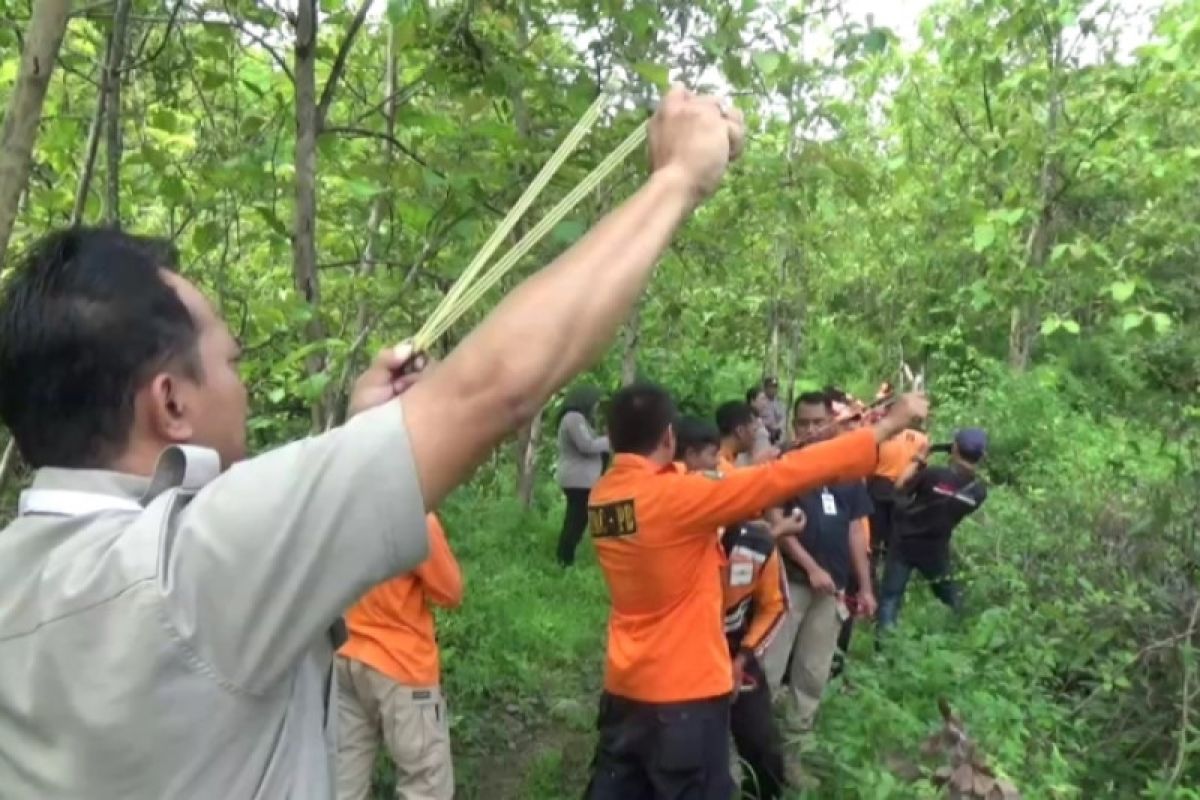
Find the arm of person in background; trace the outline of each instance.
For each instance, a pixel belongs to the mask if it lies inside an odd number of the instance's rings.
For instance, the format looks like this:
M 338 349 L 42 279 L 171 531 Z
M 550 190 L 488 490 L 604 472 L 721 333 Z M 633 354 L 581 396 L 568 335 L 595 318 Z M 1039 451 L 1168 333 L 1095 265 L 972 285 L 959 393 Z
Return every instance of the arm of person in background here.
M 660 256 L 693 208 L 716 188 L 731 158 L 739 153 L 744 135 L 740 114 L 735 110 L 724 112 L 716 98 L 699 97 L 677 86 L 668 93 L 650 123 L 651 178 L 629 199 L 550 265 L 523 282 L 425 379 L 400 399 L 426 507 L 435 508 L 448 492 L 463 481 L 505 435 L 533 416 L 551 394 L 603 353 L 644 288 Z
M 778 552 L 773 552 L 767 559 L 753 591 L 753 616 L 741 644 L 741 650 L 751 654 L 761 659 L 769 645 L 781 626 L 790 602 L 785 575 Z
M 907 395 L 892 406 L 887 415 L 871 428 L 862 428 L 827 441 L 790 452 L 770 463 L 738 469 L 715 481 L 695 473 L 670 475 L 670 486 L 664 491 L 665 511 L 681 529 L 701 530 L 730 524 L 755 515 L 809 489 L 827 484 L 862 479 L 876 467 L 878 443 L 891 437 L 927 412 L 927 402 L 922 395 Z
M 579 452 L 588 455 L 600 455 L 609 451 L 610 447 L 607 437 L 594 435 L 582 414 L 575 412 L 569 412 L 564 417 L 562 423 L 571 441 Z
M 851 524 L 850 541 L 852 565 L 857 576 L 859 589 L 857 597 L 859 614 L 866 617 L 874 616 L 877 606 L 870 568 L 870 534 L 868 517 L 864 516 L 853 520 Z
M 430 556 L 414 572 L 421 583 L 427 597 L 433 604 L 446 608 L 456 608 L 461 604 L 463 596 L 463 580 L 460 567 L 447 541 L 444 529 L 435 515 L 428 514 L 429 528 Z
M 836 593 L 836 585 L 831 575 L 819 565 L 797 539 L 789 537 L 781 539 L 776 543 L 780 551 L 805 571 L 810 585 L 816 593 L 830 595 Z

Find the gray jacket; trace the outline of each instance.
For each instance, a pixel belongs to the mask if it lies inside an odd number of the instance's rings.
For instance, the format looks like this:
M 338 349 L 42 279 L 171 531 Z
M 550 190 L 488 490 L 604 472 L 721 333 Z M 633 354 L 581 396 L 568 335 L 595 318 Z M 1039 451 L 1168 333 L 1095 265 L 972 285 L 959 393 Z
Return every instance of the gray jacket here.
M 0 775 L 0 795 L 6 798 L 129 800 L 332 800 L 335 796 L 337 698 L 330 624 L 371 586 L 421 564 L 428 552 L 425 511 L 401 408 L 396 401 L 358 415 L 339 429 L 259 455 L 218 475 L 217 453 L 197 448 L 168 449 L 154 479 L 97 470 L 41 469 L 21 502 L 21 515 L 0 533 Z
M 559 485 L 564 488 L 590 489 L 600 477 L 602 469 L 602 455 L 610 451 L 609 438 L 594 433 L 583 414 L 570 410 L 563 417 L 558 429 L 558 456 L 556 474 Z

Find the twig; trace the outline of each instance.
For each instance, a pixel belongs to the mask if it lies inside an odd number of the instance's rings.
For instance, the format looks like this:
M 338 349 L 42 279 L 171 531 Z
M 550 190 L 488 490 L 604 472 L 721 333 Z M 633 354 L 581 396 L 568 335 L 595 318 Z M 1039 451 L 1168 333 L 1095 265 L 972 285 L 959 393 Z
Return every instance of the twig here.
M 359 31 L 372 4 L 372 0 L 363 0 L 355 16 L 348 27 L 337 52 L 332 68 L 321 94 L 316 111 L 316 125 L 318 132 L 324 127 L 337 85 L 344 71 L 348 58 L 349 51 Z
M 1183 678 L 1180 727 L 1178 735 L 1179 741 L 1174 768 L 1168 783 L 1169 788 L 1177 785 L 1187 761 L 1188 743 L 1188 732 L 1190 724 L 1190 708 L 1191 698 L 1190 685 L 1193 671 L 1190 659 L 1181 655 L 1184 669 Z M 1188 642 L 1182 646 L 1191 648 L 1190 640 L 1196 629 L 1197 621 L 1200 616 L 1200 599 L 1193 606 L 1188 628 L 1186 632 Z

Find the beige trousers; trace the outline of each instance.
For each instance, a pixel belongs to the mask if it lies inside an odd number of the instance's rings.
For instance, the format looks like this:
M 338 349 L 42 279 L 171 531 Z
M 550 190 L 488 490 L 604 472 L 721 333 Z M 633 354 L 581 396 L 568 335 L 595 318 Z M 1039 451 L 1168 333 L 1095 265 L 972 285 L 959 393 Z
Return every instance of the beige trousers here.
M 338 656 L 336 665 L 339 697 L 337 791 L 338 800 L 366 800 L 370 797 L 371 779 L 381 740 L 396 765 L 396 800 L 451 800 L 455 792 L 446 705 L 438 687 L 405 687 L 358 661 Z
M 842 623 L 838 613 L 838 602 L 835 596 L 814 593 L 807 583 L 788 580 L 792 607 L 764 659 L 764 668 L 772 692 L 779 692 L 784 674 L 788 672 L 790 685 L 785 696 L 786 708 L 785 724 L 790 733 L 806 733 L 812 729 L 824 689 L 828 681 Z

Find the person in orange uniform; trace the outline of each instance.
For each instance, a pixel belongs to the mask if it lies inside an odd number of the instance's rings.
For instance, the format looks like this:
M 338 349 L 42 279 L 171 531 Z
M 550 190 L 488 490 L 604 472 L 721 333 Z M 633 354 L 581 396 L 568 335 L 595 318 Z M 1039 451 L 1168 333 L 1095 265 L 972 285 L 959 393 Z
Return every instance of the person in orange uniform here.
M 599 738 L 586 797 L 594 799 L 671 798 L 678 800 L 728 800 L 734 789 L 727 760 L 733 668 L 723 630 L 722 553 L 716 529 L 752 516 L 797 494 L 830 481 L 861 479 L 875 470 L 877 445 L 925 413 L 925 399 L 906 395 L 872 429 L 863 429 L 715 479 L 701 474 L 680 474 L 674 466 L 676 410 L 669 394 L 655 385 L 635 384 L 616 393 L 608 412 L 608 429 L 615 458 L 609 472 L 594 486 L 589 501 L 589 527 L 611 599 L 604 682 L 598 719 Z
M 339 651 L 336 663 L 339 701 L 339 733 L 337 789 L 338 800 L 365 800 L 369 795 L 372 771 L 381 739 L 396 766 L 396 797 L 400 800 L 450 800 L 455 795 L 447 710 L 440 688 L 439 654 L 430 604 L 453 609 L 461 603 L 464 588 L 461 572 L 438 518 L 430 513 L 427 517 L 430 557 L 414 570 L 379 585 L 362 597 L 346 616 L 348 639 Z
M 789 604 L 786 580 L 770 529 L 760 522 L 729 524 L 721 535 L 721 547 L 727 561 L 723 576 L 724 628 L 733 668 L 735 693 L 731 712 L 731 730 L 738 756 L 744 764 L 741 796 L 753 800 L 777 800 L 783 792 L 784 776 L 783 742 L 774 718 L 770 689 L 760 663 L 771 640 L 781 627 Z M 689 472 L 710 473 L 718 471 L 719 432 L 710 422 L 686 417 L 677 424 L 676 466 Z

